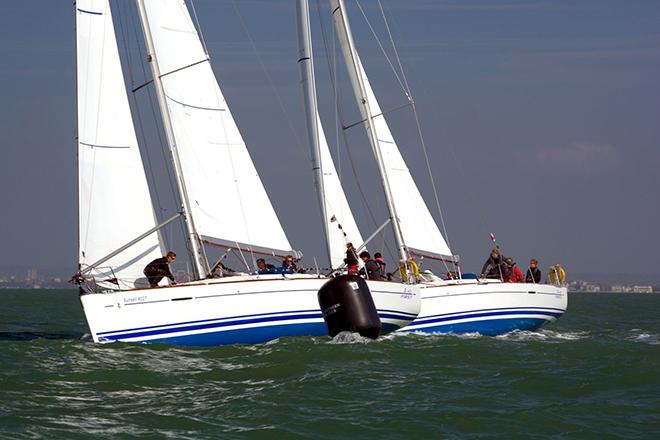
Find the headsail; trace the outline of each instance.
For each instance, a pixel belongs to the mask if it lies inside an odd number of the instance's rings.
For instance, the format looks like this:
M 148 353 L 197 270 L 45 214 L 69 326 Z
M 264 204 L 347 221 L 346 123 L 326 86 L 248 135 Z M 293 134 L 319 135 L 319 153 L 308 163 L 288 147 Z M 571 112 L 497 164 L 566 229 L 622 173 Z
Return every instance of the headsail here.
M 325 220 L 327 227 L 327 236 L 332 268 L 342 266 L 346 251 L 346 240 L 352 242 L 356 248 L 363 244 L 363 240 L 349 205 L 333 162 L 327 142 L 320 120 L 317 115 L 318 122 L 319 142 L 321 162 L 325 192 L 326 216 Z M 340 224 L 343 229 L 338 229 Z
M 79 262 L 82 269 L 107 255 L 156 225 L 149 192 L 131 116 L 122 73 L 109 1 L 78 0 L 76 6 L 79 186 Z M 107 261 L 89 273 L 101 286 L 127 288 L 149 286 L 141 270 L 152 260 L 162 255 L 158 234 L 153 234 Z M 117 279 L 118 283 L 106 280 Z
M 183 0 L 149 0 L 145 5 L 158 62 L 181 165 L 197 233 L 207 242 L 264 252 L 287 253 L 291 247 L 259 177 L 241 135 L 231 114 L 211 68 L 209 60 L 187 8 Z
M 307 0 L 297 0 L 298 39 L 298 61 L 303 89 L 307 131 L 312 155 L 312 165 L 317 193 L 320 204 L 322 218 L 331 267 L 338 268 L 343 264 L 347 241 L 353 242 L 356 247 L 362 245 L 362 238 L 357 226 L 335 168 L 319 116 L 315 85 L 314 62 L 309 15 L 309 8 Z

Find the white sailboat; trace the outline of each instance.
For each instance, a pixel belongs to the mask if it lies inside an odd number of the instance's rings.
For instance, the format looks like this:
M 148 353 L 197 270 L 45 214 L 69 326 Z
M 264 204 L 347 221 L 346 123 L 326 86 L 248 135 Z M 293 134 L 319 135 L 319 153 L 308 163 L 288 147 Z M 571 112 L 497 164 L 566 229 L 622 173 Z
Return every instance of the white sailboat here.
M 515 330 L 534 330 L 559 318 L 567 308 L 567 287 L 546 284 L 506 283 L 491 279 L 465 279 L 443 280 L 436 277 L 432 280 L 424 280 L 419 284 L 422 294 L 422 309 L 419 315 L 411 324 L 399 331 L 418 331 L 432 333 L 459 333 L 476 332 L 486 335 L 496 335 Z M 402 262 L 413 256 L 457 262 L 428 209 L 397 146 L 374 94 L 354 44 L 343 0 L 329 0 L 336 32 L 365 129 L 379 169 L 397 244 Z M 308 116 L 308 123 L 315 118 L 312 111 Z
M 80 298 L 94 342 L 164 342 L 185 345 L 210 345 L 262 342 L 289 335 L 327 335 L 316 292 L 329 280 L 324 276 L 297 274 L 242 274 L 220 278 L 206 278 L 209 268 L 204 246 L 215 245 L 234 249 L 245 255 L 287 255 L 292 248 L 266 193 L 212 71 L 209 59 L 183 0 L 137 0 L 150 65 L 182 207 L 181 213 L 157 225 L 154 215 L 124 86 L 109 0 L 77 0 L 76 10 L 80 191 L 80 270 L 76 277 L 82 283 Z M 196 276 L 194 281 L 151 289 L 141 273 L 145 265 L 164 251 L 157 231 L 179 218 L 183 218 Z M 420 296 L 417 286 L 369 281 L 369 287 L 385 333 L 410 323 L 420 310 Z

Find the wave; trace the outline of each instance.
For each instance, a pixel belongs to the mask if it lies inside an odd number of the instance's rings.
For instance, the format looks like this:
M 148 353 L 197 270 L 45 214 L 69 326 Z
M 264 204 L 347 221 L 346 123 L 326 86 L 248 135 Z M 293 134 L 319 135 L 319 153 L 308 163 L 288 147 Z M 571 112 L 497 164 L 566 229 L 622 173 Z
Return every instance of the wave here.
M 590 336 L 589 332 L 583 331 L 564 331 L 564 332 L 545 329 L 534 331 L 527 331 L 517 330 L 501 335 L 495 337 L 501 340 L 524 341 L 538 341 L 549 342 L 572 341 L 588 338 Z
M 643 330 L 639 329 L 632 329 L 631 332 L 632 334 L 625 339 L 635 342 L 643 343 L 651 345 L 660 345 L 660 336 L 656 334 L 644 332 Z
M 363 336 L 358 333 L 354 332 L 346 331 L 342 331 L 329 341 L 330 344 L 364 344 L 372 342 L 373 340 L 369 338 Z
M 589 332 L 583 331 L 565 331 L 563 332 L 543 329 L 535 331 L 515 330 L 495 337 L 484 335 L 478 332 L 458 333 L 429 333 L 420 331 L 393 333 L 381 339 L 390 339 L 396 337 L 407 337 L 442 338 L 465 339 L 469 340 L 482 338 L 487 339 L 493 339 L 509 341 L 542 341 L 546 342 L 561 341 L 572 341 L 587 338 L 590 336 Z

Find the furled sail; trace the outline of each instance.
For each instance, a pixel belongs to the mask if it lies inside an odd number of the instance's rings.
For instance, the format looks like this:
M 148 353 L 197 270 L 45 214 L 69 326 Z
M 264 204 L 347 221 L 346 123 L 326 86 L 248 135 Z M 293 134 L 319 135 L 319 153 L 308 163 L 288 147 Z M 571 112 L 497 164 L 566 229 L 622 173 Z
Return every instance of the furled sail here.
M 169 113 L 172 124 L 186 188 L 196 229 L 204 242 L 268 253 L 287 253 L 291 247 L 260 179 L 214 75 L 208 58 L 184 1 L 180 0 L 147 0 L 146 11 L 159 65 Z
M 110 8 L 108 0 L 78 0 L 76 5 L 78 138 L 79 182 L 79 261 L 81 270 L 104 257 L 156 225 L 148 187 L 132 120 L 124 83 Z M 110 288 L 128 288 L 149 286 L 141 270 L 152 260 L 162 255 L 158 234 L 153 234 L 105 262 L 89 273 L 99 285 Z

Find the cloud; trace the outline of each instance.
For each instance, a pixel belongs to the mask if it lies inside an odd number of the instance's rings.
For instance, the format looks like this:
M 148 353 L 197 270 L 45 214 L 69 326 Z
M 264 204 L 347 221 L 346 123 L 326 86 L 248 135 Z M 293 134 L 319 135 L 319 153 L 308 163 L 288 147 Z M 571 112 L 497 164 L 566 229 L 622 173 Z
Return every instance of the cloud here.
M 602 171 L 611 169 L 619 163 L 619 155 L 617 150 L 610 144 L 606 144 L 587 142 L 574 142 L 564 146 L 554 147 L 545 147 L 519 152 L 516 155 L 517 164 L 528 169 L 553 169 L 590 171 Z

